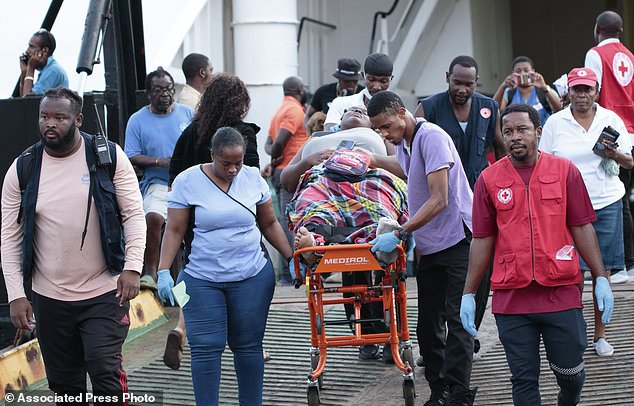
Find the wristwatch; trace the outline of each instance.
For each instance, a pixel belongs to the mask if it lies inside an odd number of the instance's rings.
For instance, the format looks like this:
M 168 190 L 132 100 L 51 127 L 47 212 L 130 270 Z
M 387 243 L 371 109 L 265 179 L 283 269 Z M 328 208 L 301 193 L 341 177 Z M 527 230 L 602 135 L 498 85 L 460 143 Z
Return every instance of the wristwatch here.
M 399 227 L 399 228 L 395 230 L 395 234 L 399 237 L 401 241 L 405 241 L 404 242 L 408 240 L 410 234 L 405 231 L 402 227 Z

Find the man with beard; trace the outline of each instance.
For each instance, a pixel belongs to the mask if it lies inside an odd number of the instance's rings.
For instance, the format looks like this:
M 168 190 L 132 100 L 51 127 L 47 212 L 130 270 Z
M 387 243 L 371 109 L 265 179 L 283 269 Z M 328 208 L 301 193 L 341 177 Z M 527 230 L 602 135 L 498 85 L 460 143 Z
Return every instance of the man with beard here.
M 176 143 L 183 130 L 188 126 L 194 114 L 190 107 L 174 102 L 175 87 L 173 77 L 160 66 L 156 71 L 149 73 L 146 79 L 146 90 L 150 103 L 133 114 L 127 123 L 125 143 L 125 151 L 133 165 L 144 170 L 140 183 L 147 227 L 147 243 L 145 251 L 142 284 L 148 287 L 155 287 L 159 257 L 162 229 L 167 217 L 167 199 L 170 161 Z
M 307 99 L 306 90 L 302 79 L 294 75 L 285 79 L 282 86 L 284 95 L 282 103 L 271 120 L 265 148 L 267 153 L 271 154 L 271 167 L 273 171 L 271 181 L 276 192 L 278 209 L 278 219 L 287 237 L 289 244 L 292 244 L 294 236 L 288 229 L 288 219 L 286 215 L 286 207 L 293 196 L 284 189 L 280 179 L 282 170 L 286 167 L 307 140 L 307 134 L 304 125 L 304 105 Z M 281 284 L 291 284 L 290 275 L 288 271 L 288 264 L 283 263 L 279 278 Z
M 478 79 L 478 64 L 472 56 L 459 56 L 453 59 L 446 74 L 446 80 L 449 86 L 448 91 L 437 94 L 424 99 L 419 104 L 414 114 L 440 126 L 451 136 L 458 152 L 470 186 L 472 190 L 478 176 L 488 165 L 486 153 L 489 147 L 493 147 L 496 160 L 506 155 L 506 150 L 500 134 L 498 102 L 475 91 Z M 489 278 L 484 278 L 482 284 L 478 290 L 476 324 L 478 329 L 484 316 L 489 295 Z M 476 353 L 480 348 L 479 340 L 476 340 L 475 347 Z M 418 358 L 417 364 L 422 365 L 425 360 Z
M 82 100 L 78 93 L 59 87 L 47 91 L 40 104 L 39 129 L 41 140 L 16 159 L 5 176 L 2 193 L 2 221 L 1 244 L 2 268 L 7 289 L 12 323 L 17 329 L 30 329 L 37 318 L 38 336 L 50 389 L 57 394 L 79 395 L 86 392 L 86 372 L 91 378 L 93 394 L 118 396 L 118 404 L 123 405 L 122 393 L 127 390 L 125 373 L 122 368 L 121 350 L 129 328 L 128 301 L 137 295 L 145 240 L 145 229 L 140 192 L 133 167 L 121 149 L 111 142 L 108 147 L 113 164 L 101 165 L 97 160 L 94 137 L 79 131 L 83 118 L 81 112 Z M 32 280 L 32 306 L 27 299 L 24 288 Z M 22 197 L 20 186 L 27 183 Z
M 473 238 L 470 249 L 468 274 L 461 303 L 460 316 L 464 329 L 475 336 L 475 291 L 488 269 L 492 253 L 494 261 L 491 285 L 493 289 L 492 308 L 511 373 L 513 400 L 516 406 L 541 404 L 539 389 L 540 359 L 540 341 L 542 337 L 550 367 L 560 387 L 557 405 L 578 405 L 585 377 L 583 354 L 587 344 L 586 325 L 583 317 L 580 285 L 582 281 L 578 253 L 588 265 L 596 282 L 594 293 L 605 322 L 610 321 L 614 300 L 592 222 L 597 220 L 580 171 L 570 160 L 537 150 L 537 143 L 541 130 L 539 113 L 527 104 L 512 104 L 502 112 L 502 133 L 510 154 L 483 171 L 475 186 L 473 209 Z M 552 117 L 566 115 L 565 110 L 551 116 L 546 125 L 551 125 Z M 558 138 L 562 132 L 554 132 Z
M 391 59 L 388 55 L 381 53 L 373 53 L 366 57 L 364 64 L 364 72 L 360 74 L 364 79 L 366 88 L 359 93 L 348 96 L 337 97 L 333 100 L 325 120 L 324 125 L 324 130 L 338 130 L 338 127 L 345 112 L 352 107 L 361 107 L 365 108 L 373 95 L 377 93 L 388 89 L 393 78 L 392 74 L 393 70 L 393 63 Z
M 462 327 L 459 315 L 460 301 L 467 271 L 471 222 L 472 194 L 457 151 L 449 135 L 441 127 L 422 119 L 416 119 L 406 110 L 400 97 L 393 92 L 385 91 L 374 95 L 368 105 L 368 113 L 373 127 L 387 140 L 396 145 L 396 156 L 372 156 L 375 165 L 396 173 L 402 170 L 407 175 L 409 219 L 400 230 L 378 235 L 371 243 L 375 244 L 371 251 L 392 252 L 401 240 L 405 241 L 411 233 L 416 244 L 418 301 L 419 321 L 417 327 L 417 335 L 421 352 L 425 360 L 425 377 L 431 389 L 431 395 L 425 406 L 449 405 L 462 406 L 472 406 L 477 389 L 469 388 L 474 340 Z
M 446 73 L 446 80 L 449 86 L 447 91 L 426 98 L 420 101 L 414 114 L 415 117 L 422 117 L 444 129 L 451 137 L 457 149 L 471 188 L 479 175 L 488 165 L 486 152 L 489 147 L 493 147 L 497 160 L 507 154 L 499 131 L 498 104 L 494 100 L 475 91 L 478 79 L 478 65 L 474 58 L 467 56 L 458 56 L 452 60 Z

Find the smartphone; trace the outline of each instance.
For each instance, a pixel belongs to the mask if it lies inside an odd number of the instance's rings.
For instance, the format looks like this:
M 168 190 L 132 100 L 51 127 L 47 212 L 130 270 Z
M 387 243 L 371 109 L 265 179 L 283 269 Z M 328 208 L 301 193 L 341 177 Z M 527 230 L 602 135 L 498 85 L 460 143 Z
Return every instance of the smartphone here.
M 339 150 L 352 150 L 355 145 L 355 143 L 354 141 L 342 140 L 339 144 L 336 149 Z

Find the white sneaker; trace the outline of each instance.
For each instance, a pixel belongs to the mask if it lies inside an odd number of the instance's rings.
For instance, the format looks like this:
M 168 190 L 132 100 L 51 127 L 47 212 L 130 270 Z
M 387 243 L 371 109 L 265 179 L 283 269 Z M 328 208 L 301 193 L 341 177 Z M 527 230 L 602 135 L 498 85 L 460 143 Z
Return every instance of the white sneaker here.
M 592 285 L 593 279 L 593 278 L 590 272 L 589 271 L 585 271 L 584 274 L 584 285 Z
M 628 271 L 623 270 L 611 275 L 610 279 L 612 284 L 619 284 L 624 283 L 629 281 Z
M 614 347 L 608 343 L 608 342 L 605 338 L 601 337 L 596 341 L 594 343 L 594 349 L 598 356 L 612 356 L 614 352 Z
M 629 278 L 632 283 L 634 280 L 634 267 L 633 267 L 629 269 L 628 268 L 627 273 Z

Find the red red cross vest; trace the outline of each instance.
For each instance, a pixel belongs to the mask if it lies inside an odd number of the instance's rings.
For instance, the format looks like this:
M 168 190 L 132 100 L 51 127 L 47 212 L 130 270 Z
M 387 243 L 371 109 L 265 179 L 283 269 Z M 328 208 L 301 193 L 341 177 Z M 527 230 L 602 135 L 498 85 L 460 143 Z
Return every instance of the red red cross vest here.
M 599 105 L 615 112 L 624 122 L 629 133 L 634 133 L 634 86 L 633 82 L 634 74 L 634 55 L 623 44 L 615 42 L 591 48 L 599 54 L 602 64 L 602 74 L 601 87 L 598 101 Z
M 544 286 L 560 286 L 580 283 L 582 279 L 577 253 L 574 249 L 557 259 L 557 252 L 567 246 L 574 246 L 572 236 L 566 224 L 567 192 L 566 183 L 571 161 L 541 152 L 528 185 L 526 185 L 507 156 L 481 172 L 489 195 L 496 209 L 496 221 L 498 230 L 496 238 L 493 271 L 491 282 L 491 289 L 516 289 L 528 286 L 533 280 Z

